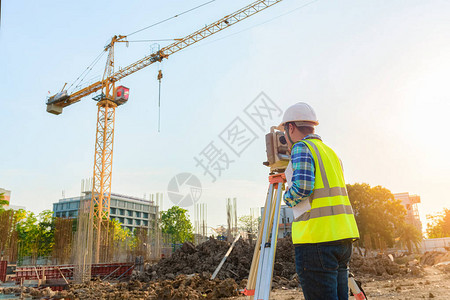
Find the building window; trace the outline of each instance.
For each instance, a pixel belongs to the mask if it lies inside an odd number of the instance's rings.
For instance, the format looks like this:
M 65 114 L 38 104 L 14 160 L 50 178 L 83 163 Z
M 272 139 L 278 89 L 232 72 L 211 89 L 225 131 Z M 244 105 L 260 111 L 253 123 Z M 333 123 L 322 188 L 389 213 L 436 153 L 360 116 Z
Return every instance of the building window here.
M 141 220 L 135 220 L 136 224 L 136 225 L 140 226 L 141 224 Z
M 120 217 L 119 218 L 119 222 L 123 224 L 124 224 L 124 218 Z
M 75 212 L 77 211 L 69 211 L 69 217 L 74 217 L 75 216 Z
M 120 201 L 119 199 L 118 204 L 117 206 L 120 207 L 125 207 L 125 202 L 124 201 Z
M 133 221 L 132 219 L 127 219 L 127 224 L 128 224 L 132 225 Z
M 124 209 L 119 209 L 119 213 L 120 215 L 124 215 L 125 213 Z
M 149 206 L 147 205 L 143 205 L 143 210 L 145 211 L 149 211 Z
M 116 209 L 114 208 L 110 208 L 110 213 L 112 214 L 116 214 Z
M 111 199 L 110 205 L 113 206 L 117 206 L 117 200 L 113 199 Z
M 149 219 L 148 218 L 148 213 L 143 213 L 143 218 Z
M 127 214 L 130 218 L 131 217 L 133 216 L 133 211 L 129 210 L 128 209 Z
M 143 224 L 144 226 L 148 226 L 148 221 L 147 220 L 143 220 Z
M 141 212 L 137 212 L 135 213 L 137 218 L 140 218 L 141 216 Z
M 138 210 L 142 210 L 142 205 L 140 204 L 135 204 L 135 209 Z
M 129 203 L 131 202 L 127 203 L 127 208 L 132 209 L 133 209 L 133 203 Z

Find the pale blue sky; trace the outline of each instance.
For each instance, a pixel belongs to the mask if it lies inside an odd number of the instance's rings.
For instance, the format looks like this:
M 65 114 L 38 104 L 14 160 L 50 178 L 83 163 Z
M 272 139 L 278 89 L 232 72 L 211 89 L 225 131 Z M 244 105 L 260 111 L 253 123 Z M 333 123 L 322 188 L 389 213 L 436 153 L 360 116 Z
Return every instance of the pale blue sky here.
M 315 109 L 321 125 L 316 130 L 343 159 L 347 183 L 363 182 L 383 186 L 394 192 L 409 192 L 422 196 L 421 217 L 449 206 L 448 186 L 450 182 L 450 170 L 448 130 L 450 59 L 450 1 L 318 1 L 270 22 L 266 21 L 302 6 L 309 1 L 286 0 L 200 43 L 174 55 L 163 63 L 161 134 L 157 132 L 157 64 L 123 79 L 121 83 L 130 88 L 130 101 L 117 109 L 112 192 L 138 196 L 155 192 L 165 192 L 170 178 L 181 172 L 191 172 L 198 176 L 204 187 L 201 202 L 208 203 L 208 223 L 213 226 L 226 223 L 225 198 L 238 197 L 238 214 L 247 214 L 250 208 L 263 205 L 267 187 L 267 169 L 260 164 L 265 158 L 264 132 L 255 128 L 258 138 L 214 184 L 195 165 L 194 158 L 212 141 L 219 143 L 218 134 L 237 116 L 244 118 L 243 110 L 262 90 L 283 110 L 297 101 L 309 102 Z M 66 81 L 71 83 L 100 52 L 112 35 L 129 33 L 205 2 L 206 1 L 2 1 L 2 25 L 0 31 L 0 136 L 3 144 L 0 150 L 0 187 L 12 190 L 12 204 L 23 205 L 35 212 L 52 208 L 51 204 L 59 199 L 63 189 L 67 197 L 79 195 L 81 178 L 92 177 L 96 108 L 90 97 L 68 108 L 58 117 L 44 111 L 47 92 L 57 93 Z M 248 4 L 250 0 L 218 1 L 136 35 L 129 39 L 157 39 L 182 37 Z M 116 47 L 116 65 L 124 67 L 148 54 L 149 43 L 132 43 L 128 49 L 123 44 Z M 104 58 L 88 78 L 102 75 Z M 164 209 L 171 203 L 165 198 Z

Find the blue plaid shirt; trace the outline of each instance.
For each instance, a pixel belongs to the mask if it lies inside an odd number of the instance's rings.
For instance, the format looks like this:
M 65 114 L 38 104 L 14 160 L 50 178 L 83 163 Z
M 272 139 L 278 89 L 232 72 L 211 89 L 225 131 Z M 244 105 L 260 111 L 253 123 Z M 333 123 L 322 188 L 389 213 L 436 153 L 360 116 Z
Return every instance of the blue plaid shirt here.
M 292 207 L 296 206 L 300 202 L 312 194 L 315 181 L 315 166 L 312 154 L 308 147 L 303 142 L 298 142 L 293 145 L 291 152 L 291 158 L 293 171 L 292 184 L 285 193 L 283 199 L 287 206 Z M 322 139 L 318 134 L 311 134 L 306 136 L 303 140 L 308 139 Z

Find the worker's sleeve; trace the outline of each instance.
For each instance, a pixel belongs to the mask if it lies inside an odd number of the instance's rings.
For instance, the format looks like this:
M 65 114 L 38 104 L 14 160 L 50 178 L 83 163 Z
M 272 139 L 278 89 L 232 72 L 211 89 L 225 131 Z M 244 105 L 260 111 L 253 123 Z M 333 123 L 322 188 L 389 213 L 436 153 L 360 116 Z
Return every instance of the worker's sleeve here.
M 315 169 L 314 160 L 310 151 L 308 147 L 302 142 L 298 142 L 293 146 L 291 154 L 292 167 L 293 169 L 292 184 L 285 193 L 283 198 L 285 203 L 290 207 L 294 207 L 296 205 L 305 198 L 307 198 L 313 192 L 315 177 Z

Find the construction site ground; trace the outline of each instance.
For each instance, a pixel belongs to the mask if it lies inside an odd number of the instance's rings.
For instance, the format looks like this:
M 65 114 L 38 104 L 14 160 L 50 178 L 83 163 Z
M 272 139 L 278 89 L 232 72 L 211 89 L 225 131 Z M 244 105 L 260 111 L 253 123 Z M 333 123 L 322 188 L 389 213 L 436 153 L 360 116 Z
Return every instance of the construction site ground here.
M 246 299 L 237 291 L 246 288 L 252 256 L 253 246 L 244 240 L 238 241 L 215 279 L 211 281 L 211 275 L 217 267 L 230 246 L 230 243 L 213 239 L 196 246 L 187 242 L 170 257 L 153 264 L 146 264 L 142 271 L 135 270 L 131 280 L 124 281 L 95 279 L 82 284 L 70 284 L 65 290 L 56 292 L 47 287 L 43 289 L 12 287 L 0 288 L 0 294 L 17 295 L 21 293 L 27 299 L 108 299 Z M 363 251 L 355 251 L 350 262 L 350 271 L 355 274 L 355 278 L 360 281 L 369 299 L 450 299 L 450 251 L 406 255 L 402 254 L 392 255 L 372 253 L 365 256 Z M 294 248 L 290 238 L 278 240 L 274 270 L 272 299 L 303 299 L 295 271 Z
M 418 276 L 413 276 L 394 278 L 359 277 L 358 279 L 363 282 L 363 287 L 366 293 L 368 300 L 374 299 L 378 300 L 395 299 L 399 300 L 420 299 L 450 299 L 450 268 L 446 271 L 435 267 L 424 267 L 424 275 Z M 300 289 L 291 289 L 287 290 L 281 289 L 276 289 L 272 291 L 270 299 L 283 300 L 304 299 Z M 243 296 L 233 297 L 227 299 L 245 299 Z
M 396 299 L 400 300 L 407 299 L 450 299 L 450 267 L 448 266 L 427 266 L 423 268 L 423 273 L 419 275 L 396 276 L 398 277 L 358 276 L 357 279 L 363 281 L 363 286 L 368 298 L 380 300 L 389 299 Z M 190 297 L 185 293 L 186 298 L 155 297 L 155 295 L 147 294 L 147 297 L 134 297 L 133 293 L 114 291 L 109 284 L 101 283 L 93 283 L 90 288 L 92 292 L 97 293 L 96 299 L 200 299 L 205 298 Z M 61 296 L 67 299 L 93 299 L 91 294 L 85 292 L 81 286 L 75 288 L 71 288 L 70 297 L 67 297 L 69 293 L 53 293 L 47 289 L 39 293 L 29 293 L 25 299 L 39 299 L 43 297 L 53 299 L 62 299 Z M 273 290 L 270 299 L 283 300 L 304 299 L 301 290 L 293 288 L 286 289 L 282 287 Z M 248 298 L 244 296 L 235 296 L 221 299 L 231 299 L 235 300 Z M 142 288 L 139 284 L 129 284 L 133 286 L 131 290 Z M 170 287 L 166 291 L 167 295 L 170 294 Z M 222 284 L 224 289 L 227 289 L 227 284 Z M 101 286 L 110 286 L 106 289 L 102 289 Z M 72 295 L 75 290 L 77 296 Z M 3 295 L 0 295 L 1 300 Z M 208 299 L 215 299 L 213 297 Z

